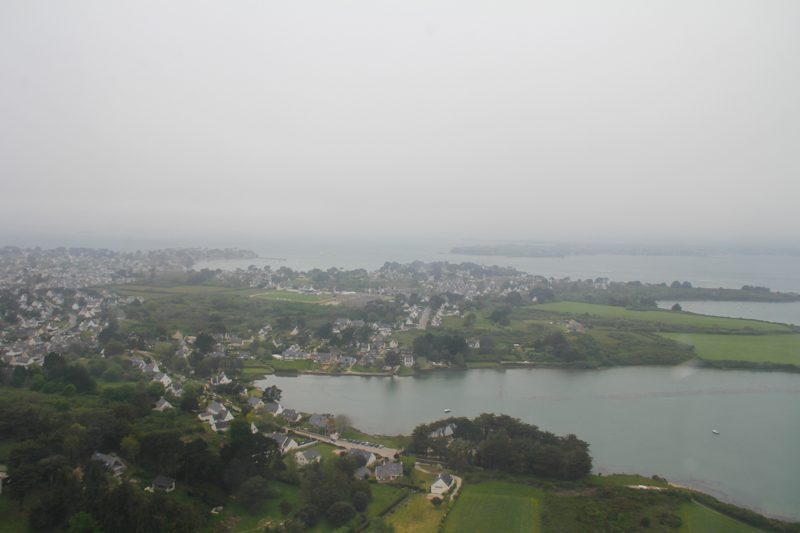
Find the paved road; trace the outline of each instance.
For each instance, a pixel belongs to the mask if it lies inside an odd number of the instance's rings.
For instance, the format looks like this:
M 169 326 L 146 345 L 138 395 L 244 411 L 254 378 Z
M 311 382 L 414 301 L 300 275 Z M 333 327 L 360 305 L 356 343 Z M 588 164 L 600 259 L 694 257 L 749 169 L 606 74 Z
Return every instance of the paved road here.
M 319 435 L 301 430 L 294 429 L 295 432 L 305 436 L 349 450 L 351 448 L 357 448 L 369 451 L 378 456 L 393 459 L 397 451 L 396 449 L 384 447 L 385 448 L 380 448 L 369 446 L 354 444 L 342 439 L 332 442 L 331 443 L 329 437 Z
M 418 327 L 418 329 L 422 330 L 426 329 L 429 316 L 431 310 L 430 307 L 426 307 L 423 311 Z

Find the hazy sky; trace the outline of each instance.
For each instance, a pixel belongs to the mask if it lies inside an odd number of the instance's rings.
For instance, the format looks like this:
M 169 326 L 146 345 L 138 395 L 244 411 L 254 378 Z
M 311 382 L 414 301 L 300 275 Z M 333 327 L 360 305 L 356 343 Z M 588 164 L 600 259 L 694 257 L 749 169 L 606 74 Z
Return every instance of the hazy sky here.
M 736 240 L 800 243 L 800 1 L 448 2 L 95 1 L 41 2 L 2 0 L 0 4 L 0 223 L 2 234 L 94 231 L 119 236 L 252 234 L 327 237 L 401 237 L 620 240 L 670 239 L 714 242 Z

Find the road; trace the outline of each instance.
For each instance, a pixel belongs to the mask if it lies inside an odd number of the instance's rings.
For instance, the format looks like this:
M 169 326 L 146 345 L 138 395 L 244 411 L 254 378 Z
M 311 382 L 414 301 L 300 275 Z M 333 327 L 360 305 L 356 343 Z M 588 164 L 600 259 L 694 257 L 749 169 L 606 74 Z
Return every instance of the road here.
M 418 327 L 418 329 L 422 330 L 426 329 L 429 316 L 431 310 L 430 307 L 427 307 L 423 310 Z

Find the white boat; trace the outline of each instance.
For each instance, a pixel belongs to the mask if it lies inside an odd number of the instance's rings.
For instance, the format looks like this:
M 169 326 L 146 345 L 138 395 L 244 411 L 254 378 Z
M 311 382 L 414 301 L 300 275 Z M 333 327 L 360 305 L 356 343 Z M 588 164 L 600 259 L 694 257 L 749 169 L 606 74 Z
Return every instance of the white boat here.
M 451 412 L 453 410 L 449 409 L 445 409 L 444 412 L 447 413 Z
M 719 433 L 720 432 L 716 430 L 712 430 L 713 433 L 718 435 Z

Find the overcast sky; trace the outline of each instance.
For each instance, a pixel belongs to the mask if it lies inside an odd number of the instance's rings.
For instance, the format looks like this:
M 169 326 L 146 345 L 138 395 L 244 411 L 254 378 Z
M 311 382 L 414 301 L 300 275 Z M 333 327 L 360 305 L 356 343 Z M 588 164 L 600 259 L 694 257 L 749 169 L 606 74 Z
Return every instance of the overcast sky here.
M 464 2 L 310 2 L 232 1 L 40 2 L 0 1 L 0 223 L 3 235 L 95 231 L 119 236 L 243 234 L 356 237 L 481 239 L 753 241 L 800 243 L 800 1 Z

